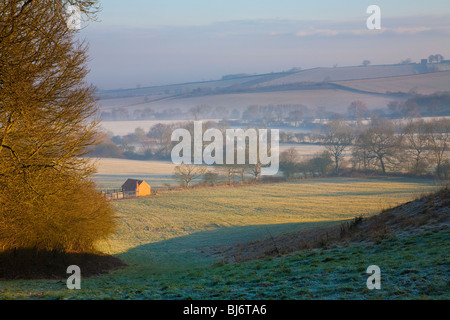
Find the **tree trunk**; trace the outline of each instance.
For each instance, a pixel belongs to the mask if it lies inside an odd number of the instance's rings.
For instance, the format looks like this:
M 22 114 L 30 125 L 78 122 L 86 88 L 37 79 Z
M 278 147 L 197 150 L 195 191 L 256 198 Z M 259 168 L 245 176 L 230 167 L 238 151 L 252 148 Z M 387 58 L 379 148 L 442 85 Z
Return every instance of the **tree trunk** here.
M 384 162 L 382 157 L 379 157 L 380 162 L 382 169 L 383 174 L 384 174 L 386 173 L 385 166 Z
M 336 155 L 335 158 L 335 171 L 337 175 L 339 172 L 339 159 Z

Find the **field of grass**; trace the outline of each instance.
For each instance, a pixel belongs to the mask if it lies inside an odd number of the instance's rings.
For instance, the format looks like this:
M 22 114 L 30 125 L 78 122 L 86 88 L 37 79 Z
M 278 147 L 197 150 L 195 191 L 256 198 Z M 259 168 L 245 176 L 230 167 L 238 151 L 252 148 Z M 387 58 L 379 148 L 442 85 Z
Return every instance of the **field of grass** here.
M 180 183 L 173 179 L 174 169 L 176 165 L 168 161 L 145 161 L 122 159 L 101 158 L 95 160 L 97 164 L 97 173 L 94 175 L 94 179 L 100 189 L 120 189 L 122 184 L 129 178 L 146 180 L 154 188 L 160 188 L 168 185 L 176 186 Z M 292 147 L 296 150 L 298 156 L 302 159 L 310 158 L 326 149 L 323 146 L 315 145 L 284 144 L 280 146 L 280 154 Z
M 159 161 L 144 161 L 121 159 L 100 158 L 96 160 L 97 168 L 97 172 L 94 176 L 94 180 L 100 189 L 105 189 L 109 188 L 114 189 L 120 189 L 122 184 L 129 178 L 146 180 L 150 183 L 152 187 L 163 187 L 165 183 L 176 184 L 172 177 L 175 165 L 171 162 Z
M 359 216 L 372 215 L 382 210 L 407 201 L 421 193 L 433 190 L 435 186 L 429 180 L 420 180 L 393 178 L 354 179 L 350 178 L 330 178 L 299 181 L 299 182 L 231 187 L 202 188 L 189 190 L 164 192 L 158 196 L 114 202 L 120 221 L 118 233 L 110 241 L 110 248 L 102 247 L 103 251 L 113 254 L 121 253 L 140 245 L 182 237 L 200 232 L 215 233 L 234 232 L 234 228 L 254 229 L 267 237 L 269 228 L 270 234 L 279 233 L 298 227 L 303 227 L 303 223 L 319 223 L 349 219 Z M 250 231 L 243 233 L 238 231 L 238 238 L 251 237 Z M 270 231 L 273 225 L 279 230 Z
M 338 84 L 350 88 L 368 92 L 381 93 L 383 94 L 387 92 L 400 92 L 407 93 L 413 90 L 420 94 L 432 94 L 436 92 L 449 91 L 450 75 L 450 71 L 446 71 L 444 72 L 440 72 L 425 74 L 405 76 L 388 78 L 376 79 L 341 81 L 335 82 Z
M 293 105 L 302 104 L 308 107 L 315 108 L 320 106 L 325 108 L 329 111 L 346 113 L 348 107 L 353 101 L 358 100 L 364 101 L 370 108 L 386 108 L 387 104 L 392 98 L 368 94 L 356 93 L 344 90 L 325 89 L 323 90 L 297 90 L 270 92 L 224 94 L 176 99 L 146 104 L 137 105 L 136 108 L 143 108 L 148 107 L 161 110 L 178 108 L 183 111 L 187 111 L 199 105 L 207 105 L 213 108 L 217 107 L 226 108 L 231 111 L 237 109 L 242 111 L 251 105 L 279 105 L 288 104 Z
M 341 81 L 346 80 L 351 80 L 370 79 L 392 77 L 410 75 L 417 73 L 417 71 L 414 65 L 390 65 L 388 66 L 349 67 L 329 68 L 317 68 L 306 70 L 261 84 L 263 86 L 267 86 L 282 85 L 303 82 Z
M 262 239 L 288 232 L 332 224 L 361 215 L 372 215 L 383 209 L 411 200 L 417 195 L 436 188 L 432 181 L 394 178 L 346 179 L 328 179 L 306 180 L 298 182 L 228 188 L 200 189 L 162 193 L 158 196 L 114 202 L 118 220 L 118 233 L 107 242 L 99 244 L 99 249 L 123 259 L 129 266 L 109 274 L 83 280 L 81 291 L 67 291 L 64 281 L 54 280 L 24 281 L 0 281 L 0 299 L 44 298 L 49 299 L 188 299 L 275 299 L 412 297 L 429 293 L 432 297 L 433 290 L 447 285 L 439 273 L 428 274 L 427 265 L 436 265 L 438 270 L 445 270 L 446 265 L 438 265 L 449 248 L 448 234 L 433 234 L 425 240 L 418 236 L 410 239 L 393 239 L 368 247 L 361 245 L 323 250 L 309 250 L 282 257 L 236 264 L 221 264 L 219 258 L 212 254 L 211 248 L 249 240 Z M 365 268 L 372 263 L 386 267 L 386 290 L 372 294 L 365 287 Z M 421 288 L 409 288 L 406 282 L 413 277 Z M 419 252 L 424 266 L 414 259 Z M 423 277 L 427 277 L 425 282 L 419 282 Z

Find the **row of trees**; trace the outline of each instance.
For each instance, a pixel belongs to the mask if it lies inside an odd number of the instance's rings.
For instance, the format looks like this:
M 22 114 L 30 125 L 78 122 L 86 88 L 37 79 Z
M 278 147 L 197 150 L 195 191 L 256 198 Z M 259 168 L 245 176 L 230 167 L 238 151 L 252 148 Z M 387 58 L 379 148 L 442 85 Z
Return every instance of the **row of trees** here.
M 180 183 L 180 185 L 186 188 L 190 188 L 194 180 L 196 180 L 202 185 L 213 186 L 225 184 L 230 185 L 238 182 L 242 183 L 259 181 L 262 165 L 259 163 L 252 165 L 227 164 L 221 165 L 216 165 L 212 167 L 208 167 L 199 165 L 194 165 L 182 164 L 175 167 L 174 171 L 173 178 Z
M 450 93 L 443 92 L 430 95 L 415 95 L 404 101 L 400 100 L 393 100 L 388 103 L 386 109 L 370 109 L 368 105 L 360 100 L 356 100 L 350 103 L 345 113 L 335 112 L 328 110 L 324 107 L 310 108 L 303 105 L 270 105 L 266 106 L 254 105 L 248 107 L 242 114 L 242 119 L 253 124 L 267 124 L 276 125 L 291 124 L 296 127 L 308 127 L 311 120 L 344 119 L 359 120 L 368 119 L 373 115 L 382 118 L 392 119 L 413 118 L 419 118 L 423 116 L 450 116 Z
M 395 171 L 400 172 L 409 172 L 416 175 L 420 175 L 429 172 L 433 168 L 436 175 L 440 178 L 448 178 L 449 160 L 448 154 L 450 145 L 450 119 L 438 119 L 427 122 L 422 120 L 416 121 L 410 121 L 404 124 L 397 124 L 390 120 L 374 118 L 366 125 L 358 124 L 354 126 L 350 125 L 348 121 L 337 120 L 329 122 L 323 129 L 323 143 L 334 166 L 333 172 L 338 175 L 342 168 L 349 166 L 353 169 L 366 170 L 378 170 L 384 173 Z M 282 155 L 280 165 L 285 175 L 292 176 L 303 171 L 302 167 L 293 150 Z
M 176 122 L 178 123 L 165 124 L 159 123 L 155 125 L 147 132 L 141 128 L 136 128 L 134 132 L 123 136 L 112 136 L 111 134 L 104 136 L 101 143 L 91 148 L 90 156 L 97 157 L 124 158 L 142 160 L 169 160 L 172 149 L 176 143 L 171 140 L 172 133 L 175 129 L 182 128 L 189 130 L 193 137 L 193 122 Z M 218 124 L 207 121 L 203 123 L 203 129 L 206 130 L 213 127 L 223 130 L 229 125 L 223 121 Z
M 425 122 L 424 120 L 406 120 L 402 123 L 386 119 L 373 117 L 370 121 L 362 121 L 334 120 L 318 124 L 313 132 L 303 133 L 292 133 L 280 132 L 280 143 L 311 143 L 325 146 L 334 169 L 330 170 L 328 161 L 322 161 L 326 156 L 318 155 L 315 162 L 321 164 L 318 169 L 314 171 L 314 161 L 307 161 L 302 168 L 298 167 L 299 159 L 293 160 L 295 153 L 282 155 L 281 167 L 286 175 L 290 176 L 300 172 L 304 175 L 314 175 L 318 172 L 327 172 L 331 171 L 338 175 L 341 167 L 348 167 L 358 170 L 379 170 L 384 173 L 391 171 L 405 171 L 416 175 L 420 175 L 428 172 L 434 168 L 439 176 L 445 176 L 445 172 L 442 168 L 446 166 L 448 148 L 449 120 L 442 119 Z M 137 128 L 134 133 L 123 137 L 118 136 L 112 137 L 99 144 L 92 154 L 101 157 L 113 157 L 145 160 L 152 159 L 170 159 L 171 150 L 176 143 L 170 140 L 173 130 L 179 128 L 184 128 L 193 133 L 193 123 L 185 122 L 176 124 L 159 124 L 151 128 L 147 133 L 143 129 Z M 224 132 L 229 126 L 225 123 L 204 122 L 203 130 L 214 127 L 220 129 Z M 241 168 L 234 168 L 227 176 L 240 176 Z M 291 162 L 298 162 L 294 166 Z
M 441 63 L 444 59 L 444 57 L 440 54 L 436 54 L 434 55 L 430 55 L 428 59 L 429 63 Z
M 155 110 L 148 107 L 147 108 L 130 110 L 129 108 L 121 107 L 117 107 L 110 110 L 104 110 L 99 113 L 100 117 L 103 121 L 121 121 L 144 120 L 156 120 L 179 119 L 179 116 L 183 114 L 180 109 L 176 108 L 172 108 L 157 112 Z
M 104 110 L 99 113 L 100 118 L 104 121 L 123 121 L 146 120 L 174 120 L 206 118 L 221 119 L 239 119 L 241 116 L 241 112 L 236 109 L 230 109 L 219 106 L 213 107 L 206 105 L 199 105 L 190 109 L 182 110 L 179 108 L 164 108 L 158 111 L 148 107 L 141 109 L 139 108 L 131 109 L 124 107 L 119 107 L 108 110 Z
M 370 109 L 367 104 L 359 100 L 353 101 L 343 113 L 331 111 L 322 106 L 311 108 L 300 104 L 270 105 L 250 105 L 244 111 L 217 106 L 201 105 L 185 110 L 168 108 L 158 112 L 150 108 L 138 109 L 130 109 L 122 107 L 101 111 L 100 118 L 105 121 L 146 120 L 219 119 L 226 119 L 253 125 L 273 125 L 301 127 L 308 127 L 311 121 L 318 119 L 368 119 L 373 113 L 380 117 L 393 119 L 429 116 L 450 116 L 450 93 L 443 92 L 429 95 L 420 95 L 416 94 L 406 100 L 393 100 L 388 103 L 386 109 Z M 414 87 L 410 93 L 414 93 Z
M 449 151 L 450 145 L 450 119 L 438 119 L 427 122 L 422 120 L 416 121 L 409 121 L 403 124 L 399 124 L 389 120 L 374 118 L 367 124 L 363 124 L 339 120 L 335 120 L 324 125 L 321 140 L 325 150 L 311 158 L 301 159 L 293 146 L 281 154 L 280 165 L 281 171 L 286 178 L 325 176 L 330 174 L 337 175 L 341 174 L 343 170 L 377 171 L 384 174 L 392 172 L 406 172 L 416 175 L 421 175 L 434 172 L 439 179 L 450 179 L 450 171 Z M 251 176 L 247 181 L 258 181 L 261 167 L 257 165 L 222 165 L 209 168 L 205 166 L 181 165 L 176 167 L 174 177 L 185 187 L 190 187 L 193 180 L 197 180 L 206 185 L 231 184 L 237 181 L 241 183 L 245 181 L 247 176 Z

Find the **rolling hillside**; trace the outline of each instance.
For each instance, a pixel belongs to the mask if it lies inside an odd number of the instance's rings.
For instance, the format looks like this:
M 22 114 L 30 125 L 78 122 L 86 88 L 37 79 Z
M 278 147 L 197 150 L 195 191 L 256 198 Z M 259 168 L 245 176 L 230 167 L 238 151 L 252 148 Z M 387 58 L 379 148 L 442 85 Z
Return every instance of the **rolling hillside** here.
M 306 82 L 326 82 L 335 81 L 354 80 L 369 79 L 393 77 L 411 75 L 422 73 L 426 73 L 426 67 L 422 65 L 411 64 L 407 65 L 375 66 L 361 67 L 363 66 L 351 67 L 323 68 L 318 68 L 297 72 L 297 73 L 266 82 L 259 85 L 267 87 Z
M 258 299 L 448 299 L 450 294 L 449 281 L 449 190 L 432 194 L 411 202 L 415 193 L 436 190 L 425 181 L 402 180 L 388 181 L 383 179 L 351 180 L 330 179 L 304 181 L 297 183 L 268 185 L 260 188 L 248 187 L 234 189 L 226 194 L 220 189 L 170 193 L 157 197 L 117 202 L 119 234 L 103 245 L 105 250 L 122 259 L 128 266 L 112 273 L 83 279 L 82 290 L 67 290 L 65 280 L 21 280 L 1 281 L 0 299 L 223 299 L 227 300 Z M 367 267 L 374 264 L 380 266 L 382 289 L 370 291 L 366 288 Z M 291 202 L 288 206 L 278 205 L 287 196 Z M 303 248 L 297 244 L 308 243 L 308 235 L 312 235 L 309 247 Z M 351 218 L 360 215 L 367 217 L 356 223 Z M 393 209 L 381 210 L 395 203 L 401 204 Z M 322 203 L 334 204 L 326 209 Z M 225 198 L 242 199 L 232 202 Z M 335 234 L 328 229 L 337 227 Z M 273 251 L 275 242 L 279 252 Z
M 356 218 L 352 221 L 328 227 L 311 230 L 294 232 L 276 236 L 272 238 L 235 244 L 235 245 L 218 249 L 223 259 L 232 262 L 258 259 L 308 249 L 334 246 L 351 243 L 372 243 L 395 237 L 404 237 L 421 234 L 426 232 L 443 230 L 448 233 L 450 226 L 450 189 L 443 189 L 437 192 L 390 209 L 384 210 L 379 214 L 366 218 Z
M 429 94 L 439 91 L 448 91 L 450 87 L 450 67 L 449 63 L 433 64 L 412 64 L 402 65 L 358 66 L 352 67 L 316 68 L 307 70 L 283 72 L 260 75 L 246 75 L 225 77 L 221 80 L 122 90 L 99 91 L 100 104 L 102 111 L 122 107 L 132 111 L 138 109 L 150 109 L 160 111 L 168 110 L 185 112 L 200 105 L 232 111 L 236 109 L 242 111 L 250 105 L 278 105 L 287 104 L 296 105 L 300 104 L 314 109 L 319 107 L 335 112 L 344 112 L 352 101 L 359 100 L 364 101 L 371 109 L 378 109 L 385 108 L 388 102 L 394 99 L 402 101 L 405 97 L 392 96 L 392 93 L 414 93 Z
M 323 107 L 330 111 L 339 112 L 345 112 L 352 101 L 358 100 L 362 100 L 371 108 L 384 108 L 392 98 L 388 96 L 355 92 L 351 92 L 345 89 L 327 88 L 329 89 L 311 90 L 281 90 L 269 92 L 232 93 L 226 94 L 181 97 L 169 99 L 152 103 L 145 103 L 134 105 L 131 108 L 142 109 L 148 107 L 158 110 L 173 109 L 178 109 L 182 111 L 187 111 L 199 105 L 206 105 L 213 109 L 217 107 L 232 110 L 236 109 L 242 111 L 251 105 L 296 105 L 300 104 L 312 108 Z
M 415 75 L 411 75 L 377 79 L 373 79 L 341 81 L 333 82 L 340 86 L 365 92 L 370 92 L 384 94 L 389 92 L 394 93 L 400 92 L 403 93 L 408 93 L 413 91 L 419 94 L 432 94 L 436 92 L 450 91 L 450 71 L 442 71 L 444 72 L 439 72 Z

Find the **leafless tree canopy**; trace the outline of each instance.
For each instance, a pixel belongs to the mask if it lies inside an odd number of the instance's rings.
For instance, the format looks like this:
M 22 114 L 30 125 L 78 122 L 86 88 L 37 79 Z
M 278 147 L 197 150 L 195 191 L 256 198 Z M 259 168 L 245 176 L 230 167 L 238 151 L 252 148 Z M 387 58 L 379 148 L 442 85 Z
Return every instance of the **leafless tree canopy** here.
M 191 184 L 192 181 L 198 178 L 199 178 L 206 173 L 207 169 L 208 168 L 200 166 L 194 165 L 183 164 L 176 166 L 174 170 L 174 178 L 184 185 L 184 187 L 189 188 Z

